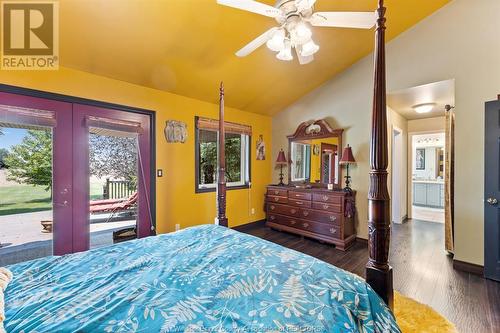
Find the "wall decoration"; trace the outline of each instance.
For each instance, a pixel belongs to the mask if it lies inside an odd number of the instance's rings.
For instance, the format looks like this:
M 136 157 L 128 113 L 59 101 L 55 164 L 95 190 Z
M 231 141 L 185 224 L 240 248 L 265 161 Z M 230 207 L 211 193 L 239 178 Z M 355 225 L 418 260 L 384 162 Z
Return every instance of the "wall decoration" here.
M 415 164 L 416 170 L 425 170 L 425 149 L 417 148 L 416 151 L 416 157 Z
M 259 135 L 259 139 L 256 142 L 256 152 L 257 160 L 265 160 L 265 143 L 263 139 L 263 135 Z
M 166 140 L 170 143 L 174 143 L 178 142 L 185 143 L 187 139 L 188 135 L 187 134 L 187 127 L 186 123 L 179 121 L 172 120 L 168 120 L 167 122 L 166 120 L 166 126 L 164 132 Z
M 306 134 L 317 134 L 321 132 L 321 126 L 315 123 L 311 123 L 305 130 Z
M 313 155 L 320 155 L 320 145 L 318 144 L 314 144 L 313 147 Z

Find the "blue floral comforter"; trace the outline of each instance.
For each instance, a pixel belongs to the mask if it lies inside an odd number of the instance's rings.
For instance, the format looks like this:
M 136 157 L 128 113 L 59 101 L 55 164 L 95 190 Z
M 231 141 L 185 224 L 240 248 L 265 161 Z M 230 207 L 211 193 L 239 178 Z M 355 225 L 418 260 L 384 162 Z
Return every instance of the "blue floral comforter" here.
M 390 311 L 376 294 L 361 278 L 314 258 L 246 234 L 213 225 L 203 225 L 168 234 L 118 244 L 85 252 L 58 257 L 50 257 L 10 266 L 15 277 L 6 290 L 6 329 L 8 333 L 21 332 L 217 332 L 400 332 Z

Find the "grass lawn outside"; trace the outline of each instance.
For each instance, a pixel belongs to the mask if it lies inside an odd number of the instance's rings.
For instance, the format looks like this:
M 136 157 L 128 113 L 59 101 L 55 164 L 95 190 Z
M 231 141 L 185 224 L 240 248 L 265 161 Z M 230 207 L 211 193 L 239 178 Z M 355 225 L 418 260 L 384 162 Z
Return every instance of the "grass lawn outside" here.
M 41 186 L 19 185 L 12 185 L 10 186 L 4 186 L 0 187 L 0 215 L 5 215 L 25 213 L 48 210 L 52 210 L 52 202 L 50 196 L 50 191 L 45 191 L 45 187 Z
M 0 216 L 13 214 L 17 214 L 35 212 L 39 211 L 52 210 L 52 203 L 50 193 L 50 191 L 46 191 L 44 186 L 18 185 L 0 186 Z M 90 182 L 90 194 L 91 200 L 101 199 L 103 190 L 101 182 L 95 181 Z

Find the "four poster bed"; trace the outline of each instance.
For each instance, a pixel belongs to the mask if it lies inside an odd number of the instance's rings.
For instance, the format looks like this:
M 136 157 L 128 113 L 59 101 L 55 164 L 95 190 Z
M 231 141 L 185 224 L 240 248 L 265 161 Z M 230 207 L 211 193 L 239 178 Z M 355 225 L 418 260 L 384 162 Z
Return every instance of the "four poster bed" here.
M 385 96 L 384 15 L 383 0 L 379 0 L 376 35 L 374 103 L 370 161 L 371 165 L 369 197 L 369 261 L 366 267 L 366 281 L 352 274 L 309 256 L 227 228 L 224 148 L 219 150 L 219 174 L 217 188 L 217 225 L 206 225 L 189 228 L 173 233 L 140 239 L 84 252 L 58 257 L 49 257 L 9 266 L 14 276 L 5 292 L 5 329 L 9 332 L 274 332 L 312 331 L 317 332 L 400 332 L 389 308 L 392 304 L 392 271 L 388 264 L 389 230 L 389 199 L 387 189 L 387 141 Z M 224 91 L 221 83 L 220 95 L 219 146 L 224 147 Z

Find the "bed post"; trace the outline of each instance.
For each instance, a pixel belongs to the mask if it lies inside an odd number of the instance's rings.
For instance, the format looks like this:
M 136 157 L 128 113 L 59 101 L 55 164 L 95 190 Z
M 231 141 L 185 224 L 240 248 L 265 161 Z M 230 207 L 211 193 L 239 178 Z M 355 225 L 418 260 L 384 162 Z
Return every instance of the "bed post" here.
M 375 34 L 374 83 L 374 90 L 370 149 L 370 183 L 368 197 L 368 234 L 369 258 L 366 268 L 366 280 L 391 309 L 393 308 L 393 284 L 392 269 L 389 265 L 388 260 L 390 236 L 390 201 L 387 184 L 388 148 L 388 143 L 386 97 L 385 58 L 385 10 L 383 0 L 378 1 L 376 30 Z
M 226 190 L 225 167 L 225 139 L 224 116 L 224 89 L 223 82 L 221 82 L 220 87 L 219 114 L 219 134 L 218 138 L 219 142 L 218 147 L 218 165 L 217 200 L 217 220 L 219 225 L 223 226 L 228 227 L 228 220 L 226 216 Z

